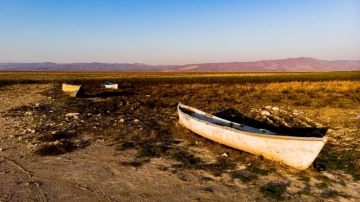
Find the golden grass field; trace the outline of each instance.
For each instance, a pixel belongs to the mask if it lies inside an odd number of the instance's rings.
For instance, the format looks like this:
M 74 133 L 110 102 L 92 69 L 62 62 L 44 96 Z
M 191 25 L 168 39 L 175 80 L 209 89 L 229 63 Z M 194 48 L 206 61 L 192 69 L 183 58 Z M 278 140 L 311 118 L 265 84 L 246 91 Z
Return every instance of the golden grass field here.
M 357 71 L 353 72 L 278 72 L 271 72 L 261 73 L 257 72 L 243 73 L 205 73 L 169 72 L 34 72 L 20 72 L 2 71 L 0 74 L 0 84 L 13 83 L 36 83 L 59 82 L 65 82 L 91 80 L 106 81 L 104 80 L 125 81 L 135 81 L 151 83 L 198 83 L 196 82 L 205 83 L 221 83 L 226 84 L 250 82 L 256 83 L 267 82 L 277 82 L 300 81 L 321 81 L 344 80 L 359 80 L 360 76 L 360 72 Z

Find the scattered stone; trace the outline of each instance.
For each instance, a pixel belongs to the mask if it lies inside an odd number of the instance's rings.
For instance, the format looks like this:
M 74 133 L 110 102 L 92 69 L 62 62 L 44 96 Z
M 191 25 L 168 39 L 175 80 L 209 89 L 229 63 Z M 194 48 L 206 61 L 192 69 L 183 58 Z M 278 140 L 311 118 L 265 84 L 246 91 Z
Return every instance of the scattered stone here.
M 9 135 L 9 138 L 15 138 L 15 135 Z
M 120 123 L 124 123 L 124 119 L 123 118 L 119 120 Z
M 150 95 L 146 95 L 146 97 L 150 97 Z
M 25 114 L 30 116 L 33 115 L 33 112 L 29 111 L 28 110 Z
M 100 139 L 100 138 L 95 141 L 97 142 L 104 143 L 105 140 L 104 139 Z
M 134 119 L 134 123 L 138 123 L 140 121 L 138 119 Z
M 262 110 L 261 113 L 261 115 L 268 116 L 270 115 L 270 112 L 265 110 Z
M 280 110 L 279 107 L 272 107 L 272 110 L 275 111 L 279 111 Z
M 215 192 L 214 188 L 210 187 L 207 187 L 203 188 L 203 190 L 208 192 L 213 193 Z
M 265 106 L 266 107 L 264 108 L 269 110 L 273 107 L 269 106 Z
M 4 150 L 2 149 L 4 148 L 0 148 L 0 151 Z
M 358 119 L 360 119 L 360 114 L 357 114 L 356 117 Z
M 226 153 L 224 153 L 220 156 L 224 157 L 228 157 L 228 154 Z
M 77 113 L 68 113 L 65 115 L 67 118 L 71 118 L 78 119 L 78 116 L 81 114 Z
M 242 165 L 237 166 L 237 170 L 243 170 L 247 168 L 248 167 L 244 164 Z

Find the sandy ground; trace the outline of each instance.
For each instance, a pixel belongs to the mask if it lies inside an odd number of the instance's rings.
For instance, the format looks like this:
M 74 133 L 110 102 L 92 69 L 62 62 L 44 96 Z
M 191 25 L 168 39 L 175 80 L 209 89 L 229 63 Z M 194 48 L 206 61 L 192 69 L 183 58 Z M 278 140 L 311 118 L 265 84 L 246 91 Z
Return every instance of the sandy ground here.
M 286 172 L 283 176 L 275 175 L 263 176 L 258 180 L 245 184 L 237 179 L 233 179 L 227 174 L 216 177 L 204 171 L 196 170 L 184 170 L 174 173 L 158 168 L 169 166 L 174 163 L 172 159 L 154 158 L 148 163 L 138 168 L 122 165 L 121 162 L 132 159 L 135 154 L 133 150 L 117 151 L 105 141 L 92 141 L 91 137 L 88 137 L 92 144 L 84 149 L 58 156 L 43 157 L 33 154 L 34 145 L 26 141 L 26 136 L 19 134 L 16 129 L 23 118 L 6 116 L 8 110 L 19 106 L 38 103 L 47 98 L 39 93 L 50 88 L 52 84 L 43 84 L 41 85 L 15 85 L 0 88 L 0 201 L 267 201 L 272 200 L 263 197 L 259 190 L 260 185 L 271 180 L 278 180 L 292 182 L 286 193 L 287 200 L 300 201 L 360 201 L 359 193 L 360 187 L 358 183 L 349 181 L 346 186 L 336 186 L 337 190 L 343 191 L 350 196 L 346 198 L 341 197 L 322 199 L 320 193 L 312 196 L 297 194 L 304 188 L 304 184 L 296 179 L 291 172 Z M 333 173 L 327 173 L 331 177 L 338 177 Z M 310 179 L 315 183 L 315 179 Z

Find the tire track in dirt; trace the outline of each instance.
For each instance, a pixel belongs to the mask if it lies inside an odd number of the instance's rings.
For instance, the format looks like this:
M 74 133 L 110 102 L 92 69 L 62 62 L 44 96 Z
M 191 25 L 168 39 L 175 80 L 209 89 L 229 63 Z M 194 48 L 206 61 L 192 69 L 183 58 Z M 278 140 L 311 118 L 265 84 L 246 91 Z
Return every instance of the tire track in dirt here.
M 95 201 L 112 201 L 114 200 L 106 199 L 110 197 L 106 197 L 103 193 L 100 197 L 99 195 L 98 197 L 99 191 L 93 191 L 92 187 L 88 186 L 89 185 L 83 186 L 83 185 L 73 181 L 64 179 L 60 180 L 57 178 L 51 175 L 47 174 L 43 174 L 40 178 L 45 181 L 49 182 L 49 187 L 47 191 L 51 190 L 49 194 L 49 199 L 53 201 L 55 197 L 57 201 L 94 201 L 94 199 L 98 199 Z M 57 195 L 56 189 L 61 189 L 61 191 L 66 191 L 66 196 L 62 195 Z
M 96 176 L 91 173 L 93 171 L 88 171 L 88 180 L 85 182 L 90 186 L 85 189 L 81 186 L 77 186 L 77 188 L 91 192 L 97 199 L 99 201 L 107 202 L 117 200 L 114 199 L 114 197 L 108 194 L 101 188 L 101 184 L 98 184 L 99 180 L 100 179 L 95 179 L 94 176 L 98 178 L 102 178 L 102 180 L 106 185 L 111 187 L 110 190 L 119 189 L 117 188 L 116 188 L 114 184 L 112 184 L 113 180 L 109 179 L 108 176 L 102 176 L 99 172 Z M 101 161 L 100 162 L 98 158 L 91 155 L 83 154 L 84 155 L 80 155 L 81 159 L 85 159 L 87 160 L 83 163 L 90 164 L 97 164 L 100 168 L 101 166 L 101 170 L 105 171 L 110 175 L 115 177 L 116 176 L 121 176 L 121 172 L 116 169 L 108 163 Z M 123 199 L 127 200 L 127 197 L 121 199 L 121 202 Z M 109 191 L 109 187 L 107 187 L 108 192 Z
M 90 169 L 86 169 L 82 171 L 85 180 L 76 181 L 79 183 L 74 185 L 76 188 L 85 191 L 98 201 L 102 201 L 106 202 L 111 201 L 152 201 L 141 195 L 144 193 L 139 192 L 135 192 L 129 191 L 134 189 L 132 181 L 127 182 L 126 179 L 124 181 L 123 173 L 117 169 L 110 163 L 106 161 L 111 159 L 100 159 L 93 155 L 85 154 L 81 154 L 76 157 L 82 159 L 86 161 L 78 161 L 78 163 L 89 165 L 97 165 L 98 168 L 96 170 Z M 129 160 L 132 158 L 126 159 Z
M 104 202 L 110 202 L 112 201 L 110 197 L 108 197 L 105 193 L 101 188 L 102 187 L 99 187 L 91 175 L 89 175 L 89 180 L 90 178 L 91 182 L 96 189 L 93 192 L 99 201 Z
M 6 158 L 4 158 L 6 162 L 14 168 L 16 174 L 20 180 L 28 184 L 30 189 L 31 194 L 34 196 L 35 201 L 44 202 L 48 201 L 45 195 L 40 187 L 40 184 L 34 180 L 29 172 L 24 168 L 13 160 Z

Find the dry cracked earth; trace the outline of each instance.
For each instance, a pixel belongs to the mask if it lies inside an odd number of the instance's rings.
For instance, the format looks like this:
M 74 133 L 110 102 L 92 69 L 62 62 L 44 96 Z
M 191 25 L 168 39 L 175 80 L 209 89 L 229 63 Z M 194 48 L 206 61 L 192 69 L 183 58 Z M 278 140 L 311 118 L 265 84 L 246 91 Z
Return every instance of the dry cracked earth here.
M 84 108 L 61 108 L 60 102 L 73 106 L 80 98 L 69 99 L 60 92 L 56 92 L 58 84 L 6 85 L 0 88 L 0 201 L 276 201 L 280 200 L 299 201 L 360 201 L 360 183 L 349 174 L 341 170 L 311 168 L 302 172 L 243 153 L 238 156 L 246 158 L 250 161 L 227 162 L 224 154 L 231 156 L 239 152 L 228 148 L 212 149 L 201 144 L 211 144 L 199 137 L 195 139 L 186 139 L 187 135 L 194 136 L 191 132 L 177 125 L 176 109 L 156 115 L 142 111 L 140 105 L 145 103 L 150 109 L 156 105 L 156 101 L 147 102 L 153 95 L 143 93 L 139 94 L 133 93 L 131 89 L 120 94 L 119 100 L 125 111 L 109 106 L 109 102 L 105 105 L 100 104 L 105 100 L 115 99 L 111 95 L 104 98 L 94 96 L 82 97 Z M 358 128 L 344 128 L 335 126 L 328 131 L 330 147 L 335 147 L 338 140 L 347 145 L 348 150 L 355 150 L 359 147 L 352 148 L 354 138 L 341 138 L 345 134 L 358 134 Z M 359 109 L 340 111 L 325 108 L 318 116 L 326 113 L 341 118 L 347 114 L 354 114 Z M 217 164 L 209 169 L 200 166 L 209 162 L 216 162 L 219 157 L 226 160 L 221 161 L 228 166 Z M 181 134 L 170 139 L 159 134 L 170 134 L 169 129 Z M 258 161 L 264 161 L 260 167 L 254 167 L 251 161 L 254 157 Z M 86 106 L 97 103 L 99 108 L 87 111 Z M 269 111 L 276 108 L 267 107 L 263 110 L 255 109 L 250 113 Z M 148 135 L 158 138 L 160 143 L 142 136 Z M 105 133 L 119 133 L 116 137 Z M 170 122 L 173 128 L 166 128 Z M 303 113 L 299 110 L 291 113 Z M 176 106 L 176 102 L 168 105 Z M 329 116 L 323 116 L 324 120 Z

